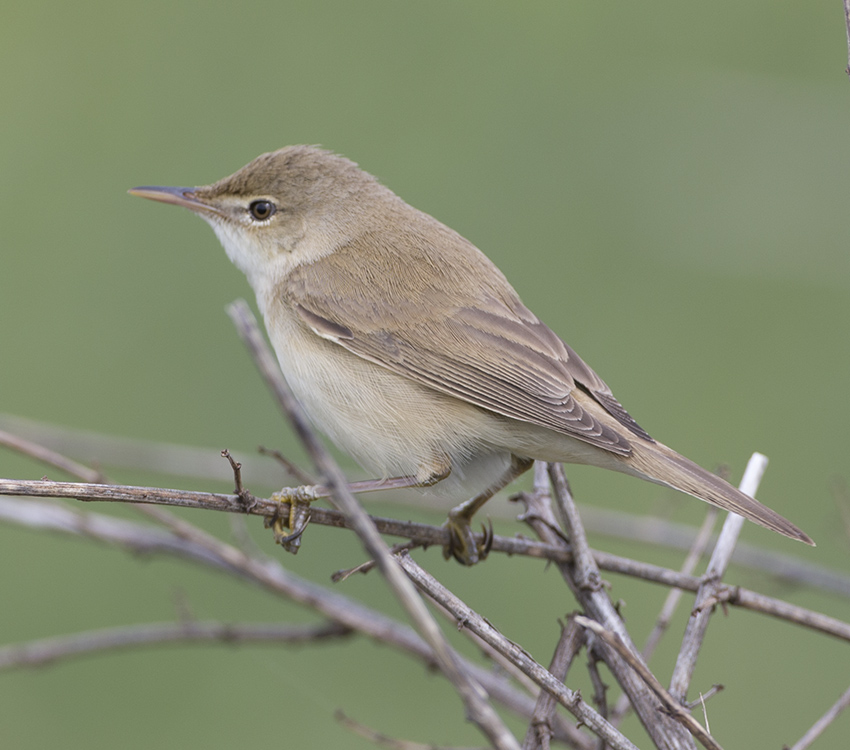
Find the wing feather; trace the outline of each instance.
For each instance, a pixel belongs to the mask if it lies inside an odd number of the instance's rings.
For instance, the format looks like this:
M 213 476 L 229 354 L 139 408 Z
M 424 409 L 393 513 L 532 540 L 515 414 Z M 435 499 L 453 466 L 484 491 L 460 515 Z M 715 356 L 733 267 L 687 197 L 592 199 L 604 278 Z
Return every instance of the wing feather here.
M 436 251 L 414 230 L 397 232 L 396 242 L 388 241 L 387 231 L 379 236 L 365 236 L 312 263 L 294 268 L 279 291 L 312 331 L 354 353 L 413 380 L 497 414 L 561 432 L 621 456 L 632 454 L 627 436 L 599 420 L 572 395 L 577 387 L 592 398 L 591 408 L 598 406 L 634 434 L 651 441 L 614 397 L 607 385 L 562 340 L 527 310 L 502 274 L 471 244 L 445 227 L 453 252 Z M 400 242 L 406 248 L 403 259 L 395 250 Z

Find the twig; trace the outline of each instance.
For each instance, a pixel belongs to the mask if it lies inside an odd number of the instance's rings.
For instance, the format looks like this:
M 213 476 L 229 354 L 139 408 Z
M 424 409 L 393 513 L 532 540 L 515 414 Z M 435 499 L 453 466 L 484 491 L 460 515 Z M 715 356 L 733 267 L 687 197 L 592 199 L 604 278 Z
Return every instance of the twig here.
M 642 652 L 645 661 L 649 661 L 662 636 L 666 631 L 674 614 L 683 593 L 683 589 L 676 587 L 669 592 L 661 611 L 652 630 L 648 636 Z M 691 575 L 705 551 L 710 540 L 713 527 L 719 513 L 717 508 L 709 506 L 706 516 L 692 547 L 679 571 L 685 575 Z
M 553 734 L 552 719 L 558 704 L 552 694 L 545 690 L 541 690 L 538 696 L 533 715 L 523 743 L 522 750 L 549 750 L 551 738 Z M 574 659 L 584 642 L 583 630 L 571 621 L 561 627 L 561 634 L 548 670 L 554 678 L 563 683 Z
M 153 623 L 97 630 L 0 647 L 0 670 L 41 666 L 57 661 L 101 652 L 172 643 L 202 643 L 219 642 L 236 644 L 249 643 L 298 643 L 315 642 L 349 635 L 354 631 L 335 622 L 313 625 L 234 623 L 185 621 L 177 623 Z
M 683 704 L 686 709 L 690 711 L 700 705 L 705 713 L 705 705 L 708 700 L 718 693 L 724 690 L 725 686 L 721 684 L 715 684 L 704 693 L 700 692 L 698 700 L 687 702 Z M 706 727 L 708 730 L 708 726 L 706 723 Z
M 254 507 L 247 508 L 237 496 L 159 488 L 53 482 L 42 480 L 20 480 L 0 479 L 0 495 L 21 496 L 29 498 L 67 498 L 87 502 L 145 503 L 264 516 L 287 512 L 288 505 L 258 498 Z M 792 622 L 850 642 L 850 624 L 822 614 L 743 588 L 720 583 L 717 597 L 726 603 Z M 665 568 L 593 549 L 593 555 L 600 569 L 694 592 L 700 588 L 702 579 Z M 517 537 L 494 536 L 491 554 L 498 552 L 510 555 L 523 555 L 565 564 L 572 560 L 571 549 L 558 538 L 558 545 Z M 442 545 L 448 538 L 448 532 L 441 527 L 372 516 L 373 521 L 381 533 L 409 538 L 419 545 Z M 54 516 L 41 505 L 33 513 L 19 507 L 20 501 L 11 501 L 2 505 L 0 516 L 9 521 L 34 527 L 43 526 L 61 531 L 74 531 L 74 522 L 53 522 Z M 344 514 L 334 510 L 312 507 L 310 523 L 338 528 L 349 528 Z
M 80 479 L 85 482 L 95 483 L 104 482 L 104 475 L 99 471 L 92 469 L 46 447 L 14 434 L 0 430 L 0 445 L 14 450 L 22 454 L 43 462 Z
M 606 685 L 599 672 L 598 663 L 603 660 L 596 654 L 595 645 L 597 640 L 592 633 L 588 638 L 588 644 L 587 655 L 588 659 L 587 666 L 593 689 L 593 702 L 602 716 L 610 720 L 608 711 L 607 694 L 608 685 Z M 601 740 L 597 750 L 607 750 L 607 745 Z
M 223 449 L 221 452 L 221 456 L 227 460 L 233 472 L 234 482 L 234 493 L 241 498 L 245 498 L 246 491 L 242 483 L 242 476 L 241 472 L 242 468 L 242 464 L 235 460 L 228 449 Z
M 648 664 L 661 638 L 668 628 L 683 593 L 683 589 L 675 587 L 668 594 L 654 626 L 647 639 L 641 652 L 644 661 Z M 709 505 L 704 521 L 682 566 L 680 572 L 685 575 L 691 575 L 702 556 L 710 540 L 713 527 L 719 513 L 718 508 Z M 615 725 L 619 725 L 619 721 L 627 714 L 630 706 L 626 696 L 622 695 L 615 706 L 612 716 L 612 721 Z
M 661 704 L 658 698 L 645 684 L 618 652 L 609 648 L 605 643 L 599 643 L 599 654 L 631 702 L 639 719 L 659 750 L 676 750 L 694 747 L 693 741 L 685 729 L 661 712 Z M 616 633 L 636 659 L 640 660 L 639 653 L 633 644 L 621 618 L 606 592 L 602 588 L 595 590 L 580 587 L 572 576 L 573 570 L 569 564 L 558 563 L 559 571 L 584 611 L 608 631 Z M 529 507 L 534 509 L 529 515 L 531 525 L 542 539 L 552 544 L 565 543 L 553 530 L 554 520 L 548 495 L 536 491 L 528 497 Z M 581 527 L 581 522 L 575 509 L 572 497 L 564 489 L 567 483 L 560 479 L 564 469 L 559 465 L 549 466 L 550 478 L 558 479 L 551 484 L 555 492 L 554 501 L 564 507 L 560 509 L 559 516 L 569 520 L 572 526 Z
M 228 481 L 233 477 L 218 458 L 219 450 L 134 440 L 116 436 L 69 429 L 0 413 L 0 429 L 40 442 L 40 446 L 63 450 L 65 454 L 127 468 L 137 468 L 199 479 Z M 697 533 L 695 528 L 655 517 L 603 509 L 592 505 L 579 505 L 583 524 L 588 531 L 607 536 L 673 549 L 690 550 Z M 779 582 L 820 588 L 850 598 L 850 576 L 813 564 L 791 555 L 772 552 L 741 542 L 736 547 L 733 558 L 736 565 L 763 571 Z M 254 485 L 275 489 L 281 485 L 276 463 L 249 455 L 241 457 L 242 470 Z M 414 502 L 401 495 L 394 494 L 383 498 L 397 505 L 405 505 Z M 508 515 L 501 505 L 495 505 L 489 511 L 491 515 Z M 352 482 L 353 491 L 360 492 L 363 483 Z M 511 549 L 501 549 L 510 554 L 529 554 Z M 305 485 L 312 485 L 317 482 L 308 476 Z M 89 479 L 75 473 L 83 482 Z M 422 543 L 440 543 L 413 539 Z M 436 510 L 440 503 L 432 502 Z M 601 568 L 606 568 L 596 557 Z
M 284 467 L 287 472 L 298 481 L 306 485 L 311 485 L 317 483 L 314 477 L 284 456 L 280 451 L 259 446 L 257 451 L 262 455 L 269 456 L 273 458 Z
M 624 644 L 618 634 L 610 632 L 597 622 L 589 618 L 577 615 L 572 618 L 581 626 L 590 630 L 598 637 L 620 654 L 660 700 L 666 712 L 685 727 L 706 748 L 710 750 L 722 750 L 721 746 L 713 738 L 681 705 L 674 697 L 669 694 L 641 660 L 637 658 L 631 649 Z
M 559 499 L 555 504 L 555 511 L 573 551 L 572 569 L 577 587 L 591 591 L 597 591 L 602 588 L 602 579 L 588 544 L 585 532 L 573 499 L 570 487 L 562 466 L 555 464 L 548 464 L 548 473 L 554 489 L 555 497 Z
M 342 583 L 355 574 L 367 574 L 377 566 L 375 560 L 370 559 L 350 568 L 336 571 L 330 576 L 332 583 Z M 402 551 L 409 551 L 417 546 L 414 542 L 408 541 L 393 545 L 390 549 L 391 554 L 396 555 Z
M 848 64 L 844 71 L 850 76 L 850 0 L 844 0 L 845 22 L 846 26 L 848 50 Z
M 241 300 L 230 305 L 228 311 L 241 337 L 283 412 L 287 416 L 332 493 L 331 501 L 345 514 L 370 556 L 375 559 L 388 584 L 419 632 L 431 646 L 440 669 L 454 686 L 464 704 L 469 717 L 497 749 L 519 750 L 519 744 L 490 704 L 481 685 L 462 668 L 460 661 L 409 580 L 404 576 L 372 521 L 354 498 L 341 471 L 309 425 L 301 408 L 283 379 L 246 303 Z
M 535 661 L 519 646 L 509 640 L 495 629 L 488 621 L 466 605 L 422 568 L 406 553 L 399 556 L 400 565 L 414 583 L 431 598 L 451 613 L 459 625 L 472 631 L 510 660 L 542 688 L 550 692 L 560 704 L 596 734 L 602 737 L 616 750 L 636 750 L 635 746 L 624 736 L 616 730 L 584 701 L 578 693 L 567 688 L 548 671 Z
M 345 715 L 341 710 L 337 710 L 333 716 L 341 725 L 358 735 L 381 747 L 391 750 L 485 750 L 485 748 L 475 747 L 451 747 L 435 745 L 430 743 L 426 744 L 393 738 L 369 728 Z
M 642 516 L 620 510 L 607 510 L 593 505 L 579 504 L 582 521 L 588 532 L 656 547 L 689 551 L 699 531 L 694 527 L 651 516 Z M 790 554 L 774 552 L 740 541 L 735 549 L 732 560 L 736 565 L 762 571 L 779 583 L 787 583 L 797 586 L 817 587 L 844 597 L 850 597 L 850 576 L 812 563 Z M 752 532 L 769 534 L 753 526 Z
M 790 750 L 806 750 L 828 726 L 831 723 L 850 705 L 850 688 L 848 688 L 836 702 L 830 708 L 804 735 L 799 741 L 792 746 Z
M 727 568 L 744 520 L 741 516 L 729 512 L 726 518 L 717 544 L 711 558 L 702 584 L 697 592 L 694 609 L 689 620 L 670 683 L 670 692 L 680 703 L 685 701 L 697 658 L 706 633 L 713 606 L 709 606 L 710 601 L 720 601 L 721 593 L 719 583 Z M 754 497 L 760 481 L 767 465 L 767 458 L 761 454 L 754 453 L 748 464 L 740 484 L 741 491 Z

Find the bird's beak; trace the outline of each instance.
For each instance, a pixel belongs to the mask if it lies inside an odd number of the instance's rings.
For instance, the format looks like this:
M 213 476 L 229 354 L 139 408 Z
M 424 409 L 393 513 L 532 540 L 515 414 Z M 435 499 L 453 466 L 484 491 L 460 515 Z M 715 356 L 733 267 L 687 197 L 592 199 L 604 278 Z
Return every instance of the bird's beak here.
M 140 186 L 129 190 L 129 194 L 165 203 L 181 206 L 198 213 L 207 213 L 222 214 L 218 208 L 205 202 L 199 198 L 194 188 L 183 187 Z

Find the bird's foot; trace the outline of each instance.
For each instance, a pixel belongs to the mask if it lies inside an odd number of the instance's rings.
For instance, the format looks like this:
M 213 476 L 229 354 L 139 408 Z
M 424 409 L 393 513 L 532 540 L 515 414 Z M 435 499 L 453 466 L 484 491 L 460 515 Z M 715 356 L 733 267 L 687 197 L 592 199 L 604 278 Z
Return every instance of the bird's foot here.
M 470 527 L 470 519 L 463 514 L 452 511 L 443 526 L 448 529 L 450 537 L 448 542 L 443 548 L 443 555 L 446 560 L 452 557 L 460 563 L 467 566 L 472 566 L 485 559 L 489 554 L 493 541 L 493 532 L 492 525 L 489 521 L 487 526 L 482 525 L 482 533 L 478 539 Z
M 279 544 L 288 552 L 296 554 L 300 547 L 302 535 L 310 520 L 310 503 L 316 498 L 312 496 L 313 487 L 301 487 L 294 489 L 285 489 L 278 493 L 272 494 L 271 499 L 279 504 L 279 510 L 275 515 L 266 518 L 264 524 L 266 528 L 272 527 L 275 541 Z M 284 505 L 288 505 L 288 511 Z

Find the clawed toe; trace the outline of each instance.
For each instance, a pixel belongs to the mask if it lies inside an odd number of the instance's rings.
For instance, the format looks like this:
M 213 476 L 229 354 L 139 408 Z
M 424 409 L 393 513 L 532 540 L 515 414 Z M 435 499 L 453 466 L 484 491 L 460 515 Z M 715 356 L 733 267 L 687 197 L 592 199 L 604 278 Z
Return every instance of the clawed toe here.
M 286 520 L 279 512 L 273 517 L 266 519 L 266 527 L 272 527 L 275 541 L 279 544 L 288 552 L 296 555 L 300 548 L 301 538 L 310 520 L 310 502 L 301 499 L 286 497 L 279 493 L 271 497 L 279 502 L 285 501 L 289 503 L 289 512 Z
M 482 524 L 482 533 L 479 541 L 471 530 L 469 519 L 460 515 L 450 514 L 444 526 L 449 532 L 449 542 L 443 547 L 443 555 L 445 559 L 453 558 L 463 565 L 472 566 L 485 559 L 488 555 L 492 547 L 494 537 L 492 523 L 488 521 L 486 526 Z

